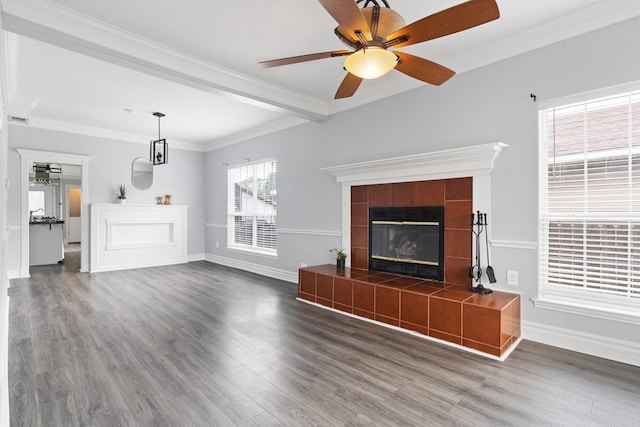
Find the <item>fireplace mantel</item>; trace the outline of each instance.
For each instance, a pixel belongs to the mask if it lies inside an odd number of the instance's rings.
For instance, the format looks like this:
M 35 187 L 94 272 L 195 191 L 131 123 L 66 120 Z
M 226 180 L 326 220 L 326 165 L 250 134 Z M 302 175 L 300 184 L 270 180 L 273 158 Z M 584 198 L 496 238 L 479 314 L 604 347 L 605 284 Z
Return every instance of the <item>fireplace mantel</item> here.
M 342 247 L 348 250 L 351 246 L 351 186 L 434 180 L 469 177 L 473 177 L 473 211 L 486 212 L 491 219 L 491 186 L 490 175 L 493 169 L 495 160 L 500 152 L 509 145 L 499 142 L 490 143 L 406 156 L 321 168 L 321 170 L 331 173 L 342 186 Z M 350 257 L 347 257 L 347 265 L 350 266 Z
M 494 161 L 500 152 L 509 145 L 500 142 L 491 143 L 393 158 L 328 167 L 320 169 L 334 175 L 338 183 L 347 184 L 351 186 L 442 179 L 466 177 L 490 174 L 493 168 Z

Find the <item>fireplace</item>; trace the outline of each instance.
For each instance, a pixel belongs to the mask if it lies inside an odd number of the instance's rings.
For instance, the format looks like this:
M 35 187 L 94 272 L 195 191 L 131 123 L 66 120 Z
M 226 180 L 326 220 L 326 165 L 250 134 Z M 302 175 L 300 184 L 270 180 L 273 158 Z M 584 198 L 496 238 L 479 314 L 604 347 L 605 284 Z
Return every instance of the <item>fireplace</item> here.
M 412 206 L 410 207 L 369 207 L 369 269 L 430 279 L 444 282 L 444 206 Z

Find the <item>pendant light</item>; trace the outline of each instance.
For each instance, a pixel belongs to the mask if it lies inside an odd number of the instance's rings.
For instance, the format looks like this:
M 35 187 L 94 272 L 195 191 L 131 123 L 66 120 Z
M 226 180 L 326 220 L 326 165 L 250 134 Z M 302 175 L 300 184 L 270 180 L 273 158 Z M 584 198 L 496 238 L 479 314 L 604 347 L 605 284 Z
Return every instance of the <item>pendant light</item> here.
M 158 140 L 151 140 L 150 152 L 151 162 L 155 165 L 159 165 L 166 164 L 168 160 L 168 147 L 166 139 L 161 139 L 160 132 L 160 119 L 166 115 L 159 112 L 154 112 L 153 115 L 158 118 Z

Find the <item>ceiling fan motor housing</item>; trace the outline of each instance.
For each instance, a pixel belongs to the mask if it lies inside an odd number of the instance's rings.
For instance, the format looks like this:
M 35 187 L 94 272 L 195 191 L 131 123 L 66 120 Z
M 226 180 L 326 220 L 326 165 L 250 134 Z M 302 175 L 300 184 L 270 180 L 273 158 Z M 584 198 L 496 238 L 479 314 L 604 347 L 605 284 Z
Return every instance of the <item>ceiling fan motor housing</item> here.
M 379 17 L 375 39 L 382 42 L 386 41 L 388 35 L 404 27 L 405 23 L 402 17 L 395 11 L 389 8 L 379 8 Z M 374 28 L 373 21 L 374 11 L 374 7 L 367 7 L 360 9 L 365 18 L 370 28 Z M 346 38 L 351 38 L 352 36 L 346 28 L 345 30 L 342 26 L 338 26 L 336 30 Z M 351 47 L 348 43 L 344 43 Z

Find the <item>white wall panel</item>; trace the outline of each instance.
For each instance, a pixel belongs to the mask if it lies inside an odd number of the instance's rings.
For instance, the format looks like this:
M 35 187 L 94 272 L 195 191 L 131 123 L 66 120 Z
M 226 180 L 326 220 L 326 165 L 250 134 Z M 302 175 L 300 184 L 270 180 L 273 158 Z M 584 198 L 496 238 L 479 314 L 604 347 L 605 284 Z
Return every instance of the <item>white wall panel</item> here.
M 188 210 L 187 206 L 100 204 L 92 204 L 91 209 L 92 224 L 91 231 L 91 272 L 107 271 L 183 263 L 187 263 Z

